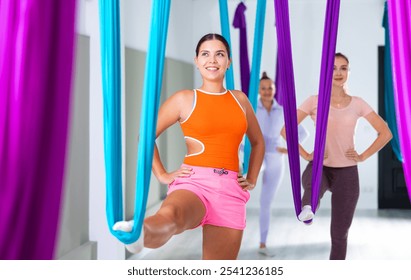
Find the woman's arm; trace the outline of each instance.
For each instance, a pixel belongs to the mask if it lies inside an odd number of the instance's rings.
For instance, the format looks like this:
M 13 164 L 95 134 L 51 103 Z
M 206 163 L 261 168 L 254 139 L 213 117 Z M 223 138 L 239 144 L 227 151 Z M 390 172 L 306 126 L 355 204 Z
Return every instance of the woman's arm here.
M 158 138 L 166 129 L 174 124 L 179 121 L 181 117 L 182 111 L 189 101 L 188 95 L 192 94 L 192 91 L 181 91 L 177 92 L 165 101 L 160 108 L 158 114 L 156 133 L 156 138 Z M 152 170 L 157 179 L 162 183 L 167 184 L 171 183 L 176 176 L 183 176 L 189 174 L 191 171 L 183 169 L 170 173 L 167 172 L 161 160 L 158 149 L 155 143 L 154 150 L 153 161 L 152 166 Z
M 313 153 L 308 153 L 299 142 L 299 152 L 302 157 L 306 160 L 308 161 L 312 161 L 313 159 Z M 298 109 L 297 112 L 297 124 L 299 125 L 308 115 L 308 114 Z M 286 133 L 285 126 L 284 126 L 281 131 L 280 133 L 283 138 L 286 139 Z M 304 141 L 306 140 L 305 138 Z
M 346 152 L 346 157 L 355 161 L 360 162 L 364 161 L 384 147 L 392 138 L 391 131 L 386 123 L 375 111 L 365 116 L 365 118 L 373 127 L 377 132 L 378 136 L 374 141 L 362 154 L 358 154 L 354 149 L 351 149 Z
M 247 181 L 255 185 L 257 181 L 258 176 L 264 157 L 265 149 L 265 145 L 263 136 L 259 125 L 256 117 L 250 104 L 248 109 L 247 107 L 247 116 L 248 128 L 246 133 L 251 145 L 251 151 L 249 161 L 249 166 L 247 174 Z
M 299 144 L 300 144 L 307 140 L 307 139 L 309 135 L 308 131 L 304 126 L 300 125 L 298 125 L 298 134 Z M 287 148 L 281 147 L 277 147 L 276 150 L 280 153 L 287 154 L 288 152 Z
M 308 139 L 309 135 L 309 132 L 308 131 L 303 125 L 299 124 L 298 127 L 298 135 L 299 143 L 303 143 L 304 142 Z
M 265 145 L 263 136 L 255 114 L 253 109 L 248 99 L 244 93 L 237 91 L 235 91 L 237 97 L 241 103 L 245 111 L 248 125 L 246 133 L 251 145 L 251 151 L 249 161 L 249 165 L 246 179 L 248 183 L 254 185 L 249 188 L 245 185 L 240 184 L 246 189 L 251 189 L 255 186 L 260 170 L 264 157 L 265 149 Z

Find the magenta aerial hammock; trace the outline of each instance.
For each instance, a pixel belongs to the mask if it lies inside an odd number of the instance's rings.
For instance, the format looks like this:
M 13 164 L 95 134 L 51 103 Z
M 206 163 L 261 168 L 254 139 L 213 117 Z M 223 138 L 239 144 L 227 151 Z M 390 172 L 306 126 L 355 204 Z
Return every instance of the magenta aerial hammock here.
M 411 101 L 410 97 L 411 87 L 411 81 L 409 77 L 411 70 L 411 43 L 409 38 L 411 38 L 411 1 L 388 0 L 388 14 L 390 33 L 390 44 L 392 64 L 395 104 L 396 108 L 398 132 L 401 152 L 403 160 L 402 164 L 403 166 L 406 184 L 410 201 L 411 201 Z
M 75 43 L 76 0 L 58 1 L 24 0 L 26 1 L 0 0 L 0 159 L 0 260 L 52 260 L 55 256 L 61 209 L 68 134 L 74 47 Z

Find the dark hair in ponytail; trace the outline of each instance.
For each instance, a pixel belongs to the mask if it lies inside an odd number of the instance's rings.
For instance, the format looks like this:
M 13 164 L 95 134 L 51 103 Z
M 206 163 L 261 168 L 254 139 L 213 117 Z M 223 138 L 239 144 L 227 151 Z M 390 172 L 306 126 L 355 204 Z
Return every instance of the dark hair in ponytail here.
M 267 80 L 267 79 L 271 80 L 271 78 L 266 75 L 268 74 L 264 71 L 262 74 L 261 79 L 260 77 L 260 81 L 263 80 Z

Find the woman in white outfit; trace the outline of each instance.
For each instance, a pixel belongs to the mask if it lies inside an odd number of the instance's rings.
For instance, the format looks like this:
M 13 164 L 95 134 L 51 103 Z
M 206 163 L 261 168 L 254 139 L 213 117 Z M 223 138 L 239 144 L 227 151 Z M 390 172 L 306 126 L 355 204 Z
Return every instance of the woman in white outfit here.
M 258 251 L 260 254 L 271 257 L 275 255 L 266 248 L 266 243 L 270 222 L 271 204 L 278 187 L 282 180 L 284 172 L 285 156 L 287 152 L 284 141 L 280 134 L 281 130 L 284 125 L 283 107 L 274 100 L 276 92 L 275 86 L 273 80 L 269 78 L 264 71 L 260 80 L 259 91 L 259 97 L 256 115 L 264 137 L 265 143 L 265 152 L 263 166 L 262 187 L 260 199 L 260 213 L 259 217 L 260 229 L 260 245 Z M 298 131 L 299 137 L 299 141 L 302 142 L 308 137 L 308 132 L 303 126 L 299 126 Z

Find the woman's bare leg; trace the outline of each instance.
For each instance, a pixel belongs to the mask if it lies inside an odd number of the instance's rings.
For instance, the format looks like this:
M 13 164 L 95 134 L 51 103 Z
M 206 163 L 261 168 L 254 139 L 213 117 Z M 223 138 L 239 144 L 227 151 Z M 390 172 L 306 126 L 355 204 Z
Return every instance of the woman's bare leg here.
M 176 190 L 168 195 L 155 215 L 146 218 L 144 222 L 144 247 L 151 248 L 157 248 L 163 245 L 174 235 L 195 227 L 199 225 L 205 214 L 205 207 L 201 200 L 192 192 L 185 190 Z
M 204 225 L 203 230 L 203 260 L 236 260 L 241 244 L 243 232 L 242 230 L 233 229 L 231 228 L 221 227 L 209 225 Z

